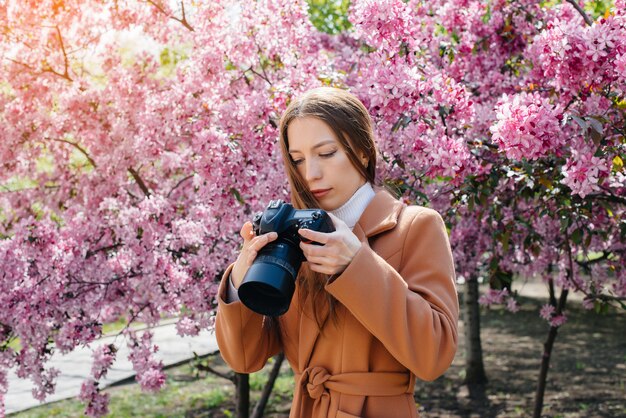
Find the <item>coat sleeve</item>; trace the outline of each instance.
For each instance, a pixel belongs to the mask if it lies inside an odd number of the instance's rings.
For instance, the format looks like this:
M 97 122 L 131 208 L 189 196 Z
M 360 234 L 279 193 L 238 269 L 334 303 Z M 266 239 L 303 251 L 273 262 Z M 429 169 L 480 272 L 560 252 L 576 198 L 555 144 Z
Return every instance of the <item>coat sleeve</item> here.
M 264 317 L 250 310 L 238 300 L 227 304 L 226 300 L 230 276 L 233 265 L 230 265 L 223 276 L 219 288 L 217 296 L 218 305 L 215 326 L 216 338 L 222 357 L 233 370 L 240 373 L 250 373 L 260 370 L 265 364 L 268 359 L 280 351 L 280 340 L 276 328 L 269 329 L 263 326 Z
M 446 228 L 440 216 L 435 210 L 422 208 L 414 216 L 407 229 L 398 272 L 381 257 L 365 242 L 344 272 L 326 286 L 326 290 L 340 302 L 381 342 L 394 358 L 423 380 L 433 380 L 443 374 L 453 360 L 457 346 L 458 297 L 456 292 L 454 266 Z

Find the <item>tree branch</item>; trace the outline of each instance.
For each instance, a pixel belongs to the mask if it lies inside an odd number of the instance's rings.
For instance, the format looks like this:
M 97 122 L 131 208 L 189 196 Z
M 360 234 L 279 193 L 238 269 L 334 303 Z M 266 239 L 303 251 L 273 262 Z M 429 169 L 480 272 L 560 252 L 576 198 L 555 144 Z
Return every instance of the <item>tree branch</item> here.
M 63 139 L 58 139 L 48 138 L 53 141 L 66 143 L 72 145 L 84 155 L 92 166 L 97 169 L 97 165 L 95 161 L 91 158 L 87 152 L 82 146 L 75 142 Z
M 22 66 L 26 68 L 32 72 L 36 75 L 40 75 L 46 73 L 46 72 L 54 74 L 69 81 L 74 81 L 70 78 L 52 69 L 46 61 L 43 62 L 46 64 L 46 68 L 45 68 L 41 71 L 37 71 L 34 67 L 25 63 L 15 60 L 11 58 L 4 58 L 14 63 Z
M 253 69 L 255 68 L 251 67 L 244 71 L 244 73 L 249 71 L 250 72 L 251 72 L 260 78 L 264 80 L 265 80 L 271 87 L 272 83 L 265 75 L 261 74 L 255 70 Z
M 187 176 L 182 179 L 168 192 L 167 197 L 168 199 L 172 193 L 183 183 L 188 180 L 194 177 L 195 174 L 192 174 Z
M 114 244 L 96 249 L 87 251 L 85 258 L 88 259 L 95 255 L 96 253 L 104 251 L 105 252 L 116 249 L 122 246 L 124 244 L 120 243 L 116 243 L 118 244 Z
M 179 21 L 188 29 L 188 30 L 193 32 L 194 30 L 194 28 L 190 26 L 186 18 L 185 7 L 183 1 L 181 1 L 182 16 L 182 20 Z
M 207 365 L 202 364 L 198 364 L 194 366 L 194 367 L 201 371 L 204 371 L 209 372 L 220 377 L 230 381 L 234 383 L 235 381 L 235 376 L 232 374 L 225 374 L 218 371 L 214 369 L 207 364 Z
M 59 25 L 55 26 L 59 40 L 61 48 L 64 58 L 64 72 L 62 76 L 70 81 L 72 81 L 71 77 L 70 79 L 68 68 L 69 70 L 69 63 L 66 51 L 61 33 L 59 27 L 57 26 Z
M 569 3 L 580 13 L 584 20 L 587 25 L 592 26 L 593 22 L 583 9 L 579 6 L 576 0 L 564 0 L 568 3 Z
M 130 167 L 128 170 L 131 175 L 138 185 L 146 197 L 150 197 L 151 193 L 149 189 L 146 185 L 143 180 L 139 175 L 139 174 L 134 168 Z
M 626 198 L 625 198 L 612 194 L 608 193 L 610 194 L 589 194 L 588 197 L 605 200 L 611 202 L 626 205 Z
M 187 21 L 184 7 L 184 3 L 181 1 L 182 14 L 182 18 L 178 18 L 172 15 L 168 14 L 166 10 L 162 6 L 156 2 L 152 0 L 147 0 L 147 3 L 151 4 L 156 7 L 158 11 L 164 14 L 170 18 L 180 23 L 187 29 L 193 33 L 194 29 Z

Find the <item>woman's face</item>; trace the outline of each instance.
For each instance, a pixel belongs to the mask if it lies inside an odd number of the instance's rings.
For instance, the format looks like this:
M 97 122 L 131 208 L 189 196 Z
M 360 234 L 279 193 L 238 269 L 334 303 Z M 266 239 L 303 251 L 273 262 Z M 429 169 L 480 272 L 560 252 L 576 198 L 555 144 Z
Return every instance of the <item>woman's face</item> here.
M 289 153 L 291 159 L 311 192 L 320 203 L 321 208 L 327 211 L 334 210 L 340 207 L 349 200 L 359 187 L 367 181 L 353 165 L 346 152 L 333 131 L 327 124 L 319 119 L 311 117 L 303 117 L 292 120 L 287 129 Z M 368 163 L 364 153 L 361 157 L 363 164 Z

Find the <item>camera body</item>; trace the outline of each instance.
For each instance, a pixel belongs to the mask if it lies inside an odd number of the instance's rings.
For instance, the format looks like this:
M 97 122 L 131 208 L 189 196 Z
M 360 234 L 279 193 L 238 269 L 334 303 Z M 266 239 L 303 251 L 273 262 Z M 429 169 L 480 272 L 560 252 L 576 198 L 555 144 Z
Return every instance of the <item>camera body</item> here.
M 261 249 L 245 276 L 238 290 L 239 299 L 249 308 L 258 313 L 269 316 L 278 316 L 283 314 L 288 310 L 295 288 L 295 281 L 301 265 L 305 258 L 299 246 L 303 238 L 298 234 L 298 230 L 305 228 L 326 233 L 335 231 L 332 221 L 327 213 L 320 209 L 294 209 L 292 205 L 279 200 L 271 200 L 264 212 L 257 213 L 253 220 L 253 228 L 256 235 L 260 235 L 275 231 L 279 237 L 274 241 L 269 243 Z

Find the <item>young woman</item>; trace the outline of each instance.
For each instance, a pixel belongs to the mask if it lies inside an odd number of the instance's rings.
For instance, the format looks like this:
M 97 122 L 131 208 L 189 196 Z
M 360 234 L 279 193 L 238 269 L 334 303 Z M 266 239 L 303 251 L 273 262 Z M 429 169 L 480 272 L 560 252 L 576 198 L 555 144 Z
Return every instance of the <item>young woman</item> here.
M 280 142 L 291 191 L 292 204 L 297 208 L 321 208 L 330 213 L 336 232 L 324 233 L 304 229 L 299 231 L 303 237 L 324 245 L 300 244 L 306 260 L 299 272 L 294 297 L 288 311 L 276 319 L 266 318 L 248 309 L 238 300 L 236 290 L 260 249 L 277 238 L 275 232 L 255 237 L 250 221 L 243 225 L 241 232 L 244 243 L 239 257 L 225 272 L 219 291 L 216 336 L 223 358 L 236 372 L 249 373 L 261 370 L 268 358 L 283 350 L 295 374 L 295 389 L 290 418 L 325 417 L 401 418 L 418 416 L 413 395 L 415 379 L 432 380 L 441 375 L 452 362 L 457 346 L 458 301 L 455 286 L 455 272 L 446 229 L 438 212 L 422 207 L 405 205 L 375 185 L 376 148 L 370 118 L 366 109 L 356 97 L 341 89 L 317 88 L 290 102 L 280 122 Z

